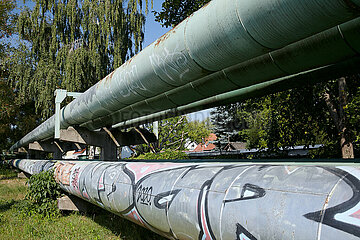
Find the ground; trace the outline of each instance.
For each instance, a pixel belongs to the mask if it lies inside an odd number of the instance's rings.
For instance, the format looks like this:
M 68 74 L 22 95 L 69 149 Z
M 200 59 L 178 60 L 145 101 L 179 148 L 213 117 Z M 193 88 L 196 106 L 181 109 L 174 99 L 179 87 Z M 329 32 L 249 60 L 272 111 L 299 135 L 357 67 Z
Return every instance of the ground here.
M 97 209 L 91 214 L 70 213 L 64 214 L 58 217 L 49 219 L 45 219 L 38 216 L 27 216 L 21 213 L 21 204 L 24 203 L 24 199 L 26 192 L 26 179 L 21 179 L 17 178 L 17 172 L 8 168 L 0 164 L 0 240 L 14 239 L 18 240 L 25 239 L 114 239 L 163 239 L 162 237 L 143 228 L 106 211 L 101 209 Z

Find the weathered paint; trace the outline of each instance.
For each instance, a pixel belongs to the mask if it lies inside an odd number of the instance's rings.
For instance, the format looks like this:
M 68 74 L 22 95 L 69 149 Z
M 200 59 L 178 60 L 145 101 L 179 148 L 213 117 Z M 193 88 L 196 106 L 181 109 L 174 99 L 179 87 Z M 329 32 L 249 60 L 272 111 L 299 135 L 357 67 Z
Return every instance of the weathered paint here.
M 81 162 L 26 160 L 11 160 L 10 164 L 30 174 L 35 174 L 43 170 L 54 168 L 55 177 L 62 189 L 66 191 L 171 239 L 265 239 L 306 239 L 323 240 L 338 239 L 358 239 L 360 235 L 360 164 L 323 164 L 319 165 L 268 163 L 191 163 L 107 162 Z
M 327 65 L 355 56 L 359 48 L 359 21 L 347 22 L 359 16 L 359 0 L 285 0 L 281 1 L 277 0 L 213 0 L 208 5 L 192 15 L 117 69 L 61 110 L 61 127 L 84 124 L 90 127 L 94 123 L 99 123 L 103 126 L 132 119 L 168 109 L 173 105 L 179 106 L 224 92 L 285 76 Z M 14 149 L 36 140 L 52 137 L 54 132 L 54 118 L 51 118 L 11 147 Z M 263 73 L 255 66 L 265 64 Z M 343 24 L 331 30 L 326 30 L 339 24 Z M 320 33 L 312 37 L 315 33 Z

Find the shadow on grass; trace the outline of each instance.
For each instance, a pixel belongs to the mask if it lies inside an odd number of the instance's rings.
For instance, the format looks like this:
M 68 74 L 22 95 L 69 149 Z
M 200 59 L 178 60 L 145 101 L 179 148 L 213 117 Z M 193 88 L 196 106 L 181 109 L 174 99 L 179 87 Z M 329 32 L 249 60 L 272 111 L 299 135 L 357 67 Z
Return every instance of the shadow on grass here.
M 0 200 L 0 213 L 3 212 L 4 212 L 10 209 L 13 205 L 17 203 L 17 201 L 11 200 L 8 201 L 4 200 Z
M 125 239 L 136 240 L 148 239 L 149 240 L 163 240 L 167 239 L 163 237 L 130 221 L 125 219 L 106 210 L 99 208 L 101 207 L 94 206 L 94 209 L 90 212 L 86 213 L 85 216 L 91 219 L 98 224 L 110 230 L 114 234 L 120 237 Z
M 6 176 L 2 175 L 2 177 L 0 174 L 0 180 L 6 180 L 17 179 L 17 175 L 4 175 Z

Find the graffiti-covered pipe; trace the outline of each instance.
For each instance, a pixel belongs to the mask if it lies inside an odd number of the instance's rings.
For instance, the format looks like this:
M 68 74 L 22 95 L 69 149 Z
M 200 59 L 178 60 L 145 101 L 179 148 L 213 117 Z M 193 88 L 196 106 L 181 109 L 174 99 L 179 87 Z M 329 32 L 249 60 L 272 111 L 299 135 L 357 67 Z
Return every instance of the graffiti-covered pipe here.
M 359 15 L 360 0 L 305 0 L 301 1 L 293 0 L 280 1 L 276 0 L 213 0 L 206 6 L 195 13 L 128 61 L 61 110 L 61 127 L 65 128 L 71 125 L 79 125 L 101 117 L 109 115 L 114 112 L 127 107 L 136 110 L 138 106 L 143 113 L 146 106 L 161 112 L 161 99 L 153 104 L 148 104 L 139 103 L 142 101 L 204 77 L 210 74 L 232 66 L 280 48 L 355 18 Z M 14 145 L 12 149 L 20 147 L 34 141 L 52 137 L 54 132 L 54 116 L 45 122 Z M 226 81 L 220 76 L 219 81 Z M 256 81 L 250 79 L 244 81 Z M 183 95 L 181 99 L 187 99 Z
M 43 170 L 54 169 L 55 177 L 63 190 L 145 227 L 170 239 L 247 239 L 254 240 L 267 239 L 323 240 L 341 239 L 354 240 L 360 238 L 360 164 L 316 164 L 266 163 L 177 163 L 121 162 L 105 162 L 25 160 L 11 160 L 12 165 L 30 174 L 35 174 Z

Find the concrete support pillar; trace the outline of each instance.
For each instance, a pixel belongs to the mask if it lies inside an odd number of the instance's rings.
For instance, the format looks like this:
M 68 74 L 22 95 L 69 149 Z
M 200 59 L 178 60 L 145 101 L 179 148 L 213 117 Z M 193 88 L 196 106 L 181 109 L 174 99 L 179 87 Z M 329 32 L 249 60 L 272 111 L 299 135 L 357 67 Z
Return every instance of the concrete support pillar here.
M 112 161 L 117 160 L 117 146 L 112 141 L 108 141 L 107 143 L 102 146 L 101 151 L 100 160 L 104 160 L 104 161 L 108 160 Z
M 47 153 L 53 153 L 53 158 L 56 159 L 62 159 L 62 156 L 64 152 L 75 149 L 77 148 L 71 143 L 65 143 L 54 141 L 45 141 L 43 142 L 36 142 L 30 143 L 28 147 L 29 149 L 30 157 L 36 159 L 44 159 L 44 155 Z
M 112 161 L 117 160 L 118 156 L 118 148 L 123 146 L 136 145 L 146 143 L 151 143 L 157 141 L 156 136 L 145 129 L 138 128 L 125 132 L 115 129 L 110 129 L 104 128 L 100 131 L 90 131 L 84 128 L 76 127 L 70 127 L 67 129 L 60 129 L 60 136 L 59 140 L 37 141 L 29 144 L 27 148 L 21 147 L 19 151 L 27 154 L 27 159 L 44 159 L 47 153 L 53 153 L 53 159 L 62 159 L 62 155 L 69 150 L 78 150 L 80 145 L 82 149 L 87 146 L 95 146 L 101 148 L 101 152 L 100 159 Z
M 82 199 L 70 194 L 69 194 L 57 199 L 57 205 L 59 209 L 59 210 L 66 211 L 77 211 L 86 213 L 96 208 L 91 204 Z
M 101 147 L 100 160 L 108 160 L 112 161 L 117 160 L 117 148 L 121 146 L 125 146 L 141 144 L 145 143 L 144 136 L 148 142 L 152 142 L 156 141 L 155 134 L 151 133 L 144 129 L 140 130 L 141 134 L 134 130 L 127 132 L 122 132 L 116 129 L 110 129 L 104 128 L 100 131 L 90 131 L 84 128 L 78 127 L 70 127 L 67 129 L 60 129 L 60 141 L 65 142 L 69 142 L 76 143 L 93 146 Z

